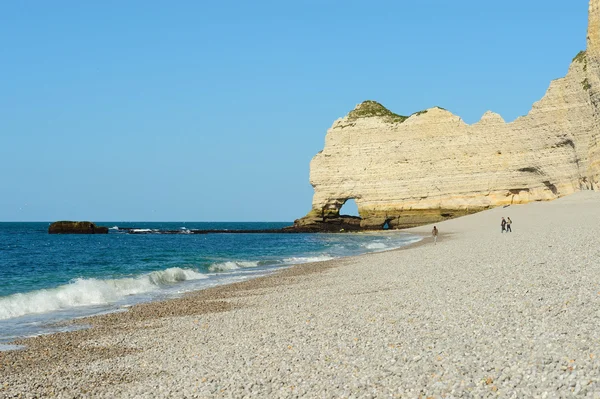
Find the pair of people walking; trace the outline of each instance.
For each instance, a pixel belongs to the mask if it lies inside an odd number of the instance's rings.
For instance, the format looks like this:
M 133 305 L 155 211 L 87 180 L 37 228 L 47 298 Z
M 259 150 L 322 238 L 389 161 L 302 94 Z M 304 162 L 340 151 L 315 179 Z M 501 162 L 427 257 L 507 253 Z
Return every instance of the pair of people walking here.
M 501 231 L 502 233 L 507 232 L 512 232 L 511 226 L 512 222 L 512 221 L 509 216 L 506 220 L 503 216 L 502 218 L 501 225 Z

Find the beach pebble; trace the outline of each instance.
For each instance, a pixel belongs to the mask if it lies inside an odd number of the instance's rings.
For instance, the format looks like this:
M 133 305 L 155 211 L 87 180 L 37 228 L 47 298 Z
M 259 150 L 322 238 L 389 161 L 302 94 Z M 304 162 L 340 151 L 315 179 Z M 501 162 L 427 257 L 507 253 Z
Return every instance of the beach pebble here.
M 599 371 L 600 247 L 600 195 L 583 192 L 557 201 L 501 208 L 438 224 L 441 236 L 436 246 L 426 242 L 411 248 L 289 268 L 276 275 L 194 294 L 176 300 L 135 306 L 128 311 L 94 318 L 95 328 L 23 341 L 27 349 L 0 353 L 0 397 L 117 397 L 246 398 L 347 397 L 358 398 L 401 397 L 468 398 L 584 397 L 600 398 Z M 508 215 L 516 222 L 513 234 L 500 235 L 496 228 L 500 217 Z M 414 233 L 428 234 L 430 226 L 413 229 Z

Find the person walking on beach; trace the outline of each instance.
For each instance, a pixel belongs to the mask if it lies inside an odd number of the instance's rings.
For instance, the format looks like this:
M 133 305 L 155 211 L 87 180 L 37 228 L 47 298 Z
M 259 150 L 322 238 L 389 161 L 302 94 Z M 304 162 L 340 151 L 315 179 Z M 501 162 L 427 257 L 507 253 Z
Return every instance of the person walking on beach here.
M 507 223 L 504 217 L 502 217 L 501 226 L 501 231 L 503 234 L 506 230 L 506 225 Z
M 509 233 L 507 232 L 512 232 L 511 227 L 512 222 L 510 218 L 511 217 L 508 217 L 506 223 L 506 232 Z
M 432 231 L 432 235 L 434 240 L 434 245 L 436 245 L 437 244 L 438 230 L 436 226 L 434 226 Z

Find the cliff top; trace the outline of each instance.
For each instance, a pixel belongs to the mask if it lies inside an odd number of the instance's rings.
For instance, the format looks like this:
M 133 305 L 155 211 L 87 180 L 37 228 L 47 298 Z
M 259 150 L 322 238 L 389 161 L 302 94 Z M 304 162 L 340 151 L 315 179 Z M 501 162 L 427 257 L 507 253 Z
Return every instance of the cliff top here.
M 366 100 L 355 107 L 347 116 L 348 120 L 353 121 L 363 118 L 378 117 L 384 119 L 385 122 L 392 123 L 402 123 L 407 120 L 411 116 L 416 115 L 418 116 L 427 113 L 427 109 L 413 113 L 409 116 L 400 115 L 392 112 L 381 104 L 372 100 Z M 446 110 L 443 108 L 435 106 L 439 109 Z
M 409 117 L 405 116 L 396 114 L 392 112 L 386 108 L 381 104 L 375 101 L 367 100 L 357 105 L 347 116 L 349 120 L 356 120 L 361 118 L 376 117 L 380 117 L 385 118 L 386 122 L 395 123 L 401 123 L 405 121 Z

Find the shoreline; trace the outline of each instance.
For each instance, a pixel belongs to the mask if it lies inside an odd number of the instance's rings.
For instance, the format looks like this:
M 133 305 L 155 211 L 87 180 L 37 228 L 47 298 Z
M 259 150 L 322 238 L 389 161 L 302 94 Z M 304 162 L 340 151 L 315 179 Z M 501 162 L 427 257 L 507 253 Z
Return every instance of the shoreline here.
M 311 275 L 323 273 L 330 269 L 341 267 L 352 260 L 382 253 L 401 251 L 426 245 L 426 236 L 416 233 L 410 233 L 422 239 L 400 247 L 365 253 L 322 261 L 296 264 L 276 270 L 265 275 L 238 282 L 233 282 L 184 293 L 181 297 L 140 303 L 130 306 L 123 310 L 82 317 L 57 323 L 63 326 L 82 326 L 73 330 L 43 334 L 31 337 L 18 338 L 5 344 L 6 347 L 15 347 L 0 352 L 0 371 L 7 373 L 19 373 L 27 370 L 40 372 L 52 363 L 41 361 L 42 353 L 52 359 L 61 358 L 63 350 L 69 351 L 69 362 L 92 362 L 129 354 L 129 350 L 107 351 L 72 350 L 85 341 L 100 339 L 122 333 L 124 323 L 128 329 L 139 331 L 152 327 L 152 323 L 165 318 L 193 316 L 231 311 L 245 306 L 241 304 L 229 305 L 226 300 L 243 298 L 245 293 L 276 287 L 295 284 L 297 279 L 301 279 Z M 387 234 L 406 233 L 406 230 L 391 231 Z M 351 232 L 350 234 L 371 234 L 376 232 Z M 26 352 L 33 352 L 35 356 L 27 356 Z M 2 383 L 0 379 L 0 394 L 2 394 Z
M 69 362 L 84 363 L 116 358 L 133 352 L 126 349 L 97 351 L 85 349 L 81 350 L 75 349 L 87 340 L 97 340 L 120 334 L 125 330 L 137 330 L 152 329 L 155 322 L 172 317 L 199 316 L 212 313 L 228 312 L 243 307 L 243 304 L 231 304 L 226 301 L 242 298 L 246 292 L 250 296 L 252 291 L 293 284 L 296 279 L 325 272 L 329 269 L 340 267 L 349 259 L 378 253 L 402 250 L 403 247 L 384 251 L 362 254 L 319 262 L 315 262 L 292 265 L 267 275 L 249 279 L 241 282 L 235 282 L 184 293 L 182 297 L 136 304 L 122 311 L 84 317 L 63 322 L 62 325 L 82 325 L 84 328 L 17 339 L 6 344 L 19 348 L 14 350 L 0 351 L 0 375 L 25 372 L 39 372 L 51 365 L 51 361 L 43 361 L 61 358 Z M 68 357 L 62 357 L 65 350 L 69 350 Z M 2 381 L 0 379 L 0 394 L 3 393 Z M 35 356 L 28 356 L 26 352 L 33 352 Z M 418 245 L 422 240 L 407 246 Z
M 94 328 L 26 339 L 27 349 L 0 353 L 0 397 L 26 392 L 34 396 L 47 395 L 109 397 L 155 396 L 159 397 L 322 396 L 450 396 L 497 395 L 501 397 L 530 397 L 552 392 L 600 394 L 599 360 L 600 294 L 600 250 L 588 245 L 599 237 L 600 194 L 584 193 L 551 202 L 500 208 L 436 224 L 441 234 L 435 247 L 428 238 L 399 249 L 293 266 L 271 275 L 191 293 L 177 299 L 134 306 L 129 311 L 85 318 Z M 507 215 L 513 219 L 513 233 L 500 235 L 499 219 Z M 422 226 L 405 232 L 427 236 L 432 226 Z
M 272 277 L 289 269 L 307 264 L 319 267 L 329 262 L 349 258 L 376 253 L 403 249 L 409 246 L 416 245 L 424 239 L 420 234 L 411 234 L 401 230 L 379 231 L 352 232 L 352 233 L 379 236 L 393 236 L 410 235 L 412 239 L 418 237 L 419 241 L 406 244 L 400 247 L 373 250 L 359 254 L 335 257 L 331 259 L 302 263 L 298 263 L 278 266 L 270 270 L 269 269 L 259 270 L 255 271 L 258 276 L 251 276 L 239 281 L 234 281 L 216 284 L 185 291 L 175 296 L 159 297 L 149 300 L 140 302 L 136 302 L 106 311 L 102 310 L 94 314 L 77 316 L 73 318 L 60 319 L 47 324 L 48 327 L 63 327 L 85 325 L 91 325 L 94 319 L 113 314 L 128 313 L 136 307 L 182 300 L 189 296 L 193 296 L 199 293 L 232 285 L 240 284 L 252 280 Z M 26 349 L 28 341 L 39 337 L 63 333 L 69 333 L 85 329 L 89 329 L 89 326 L 72 330 L 47 332 L 29 336 L 21 336 L 4 342 L 0 342 L 0 353 Z

